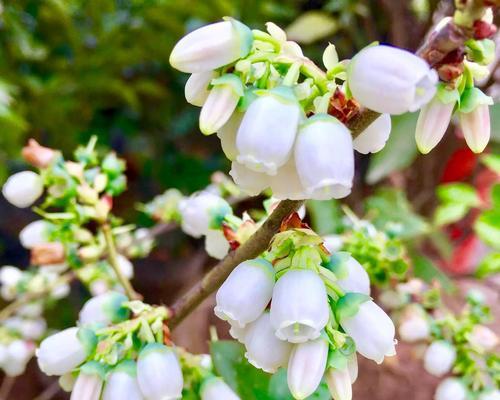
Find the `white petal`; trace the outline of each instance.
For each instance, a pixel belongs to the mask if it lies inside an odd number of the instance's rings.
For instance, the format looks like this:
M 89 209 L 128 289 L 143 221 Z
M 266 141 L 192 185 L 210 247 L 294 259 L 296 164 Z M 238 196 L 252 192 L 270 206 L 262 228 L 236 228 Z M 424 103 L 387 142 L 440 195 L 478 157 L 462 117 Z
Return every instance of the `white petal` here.
M 352 400 L 352 388 L 351 379 L 348 368 L 341 370 L 330 368 L 326 375 L 326 380 L 331 394 L 334 400 Z
M 19 239 L 23 247 L 30 249 L 38 245 L 43 244 L 48 242 L 48 236 L 50 225 L 47 221 L 43 220 L 38 220 L 31 223 L 27 225 L 20 231 L 19 235 Z
M 186 83 L 185 88 L 185 97 L 187 102 L 198 107 L 202 107 L 209 95 L 208 86 L 212 80 L 216 76 L 215 72 L 211 71 L 203 71 L 205 72 L 194 73 L 190 76 Z
M 231 169 L 230 174 L 236 184 L 246 193 L 250 196 L 255 196 L 259 194 L 264 190 L 269 187 L 270 183 L 270 178 L 268 174 L 256 172 L 233 160 Z
M 353 140 L 353 146 L 355 150 L 363 154 L 371 153 L 375 153 L 383 149 L 389 137 L 391 130 L 391 118 L 389 114 L 383 114 L 373 122 Z
M 202 108 L 200 115 L 199 123 L 201 132 L 207 135 L 215 133 L 221 129 L 228 121 L 235 110 L 241 95 L 237 94 L 231 85 L 226 85 L 222 84 L 213 87 Z
M 23 171 L 10 176 L 5 183 L 2 189 L 2 192 L 7 201 L 17 207 L 24 208 L 31 206 L 43 193 L 43 185 L 42 178 L 37 174 L 31 171 Z
M 440 141 L 444 135 L 449 125 L 455 104 L 454 103 L 442 104 L 437 95 L 432 101 L 421 109 L 417 123 L 415 136 L 417 145 L 421 153 L 426 154 L 430 152 Z
M 94 374 L 87 374 L 83 372 L 80 372 L 73 388 L 70 400 L 99 400 L 103 384 L 102 379 L 98 375 Z
M 221 230 L 214 230 L 210 229 L 207 233 L 205 239 L 205 248 L 208 254 L 212 257 L 220 260 L 224 258 L 227 254 L 230 249 L 229 243 Z
M 439 377 L 444 375 L 451 370 L 456 359 L 456 350 L 450 343 L 443 341 L 434 341 L 427 349 L 424 356 L 424 369 L 431 374 Z
M 294 155 L 292 155 L 289 159 L 286 164 L 279 168 L 277 175 L 270 178 L 270 185 L 273 192 L 273 197 L 279 200 L 289 199 L 294 200 L 304 199 L 307 198 L 306 192 L 299 178 L 296 167 Z
M 447 378 L 439 384 L 434 397 L 435 400 L 466 400 L 467 396 L 466 390 L 463 383 L 459 379 L 455 378 Z
M 363 267 L 357 260 L 351 257 L 347 261 L 347 276 L 338 279 L 337 284 L 346 292 L 352 292 L 365 294 L 370 296 L 370 282 L 369 275 Z
M 491 126 L 490 121 L 489 106 L 484 104 L 476 107 L 474 110 L 469 113 L 459 113 L 460 119 L 460 125 L 464 135 L 464 137 L 470 149 L 475 153 L 480 153 L 484 150 L 488 143 L 491 135 Z
M 221 141 L 221 146 L 224 153 L 228 159 L 232 161 L 236 159 L 238 153 L 236 145 L 236 136 L 244 114 L 239 112 L 234 112 L 228 121 L 218 130 L 217 135 Z
M 201 400 L 241 400 L 235 393 L 222 379 L 217 377 L 213 377 L 204 382 L 200 390 L 201 396 Z

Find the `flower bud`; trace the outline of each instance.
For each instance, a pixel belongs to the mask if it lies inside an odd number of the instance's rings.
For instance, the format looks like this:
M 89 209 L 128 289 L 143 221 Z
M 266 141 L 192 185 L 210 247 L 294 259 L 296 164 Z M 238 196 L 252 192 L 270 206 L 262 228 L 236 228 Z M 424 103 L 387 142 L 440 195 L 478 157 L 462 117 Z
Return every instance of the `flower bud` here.
M 215 377 L 211 377 L 204 381 L 201 387 L 200 392 L 201 396 L 201 400 L 241 400 L 228 385 L 221 378 Z
M 10 343 L 7 348 L 9 362 L 20 364 L 25 366 L 26 364 L 32 356 L 34 351 L 34 345 L 30 342 L 26 342 L 23 340 L 17 339 Z
M 490 351 L 494 349 L 499 343 L 499 339 L 495 332 L 485 326 L 481 325 L 475 325 L 472 330 L 468 338 L 470 343 L 475 347 L 484 351 Z
M 479 396 L 478 400 L 500 400 L 500 390 L 496 389 L 491 389 L 493 390 L 488 390 L 484 392 Z
M 46 321 L 42 318 L 35 319 L 27 319 L 23 321 L 21 330 L 24 338 L 31 340 L 37 340 L 41 338 L 44 334 L 47 328 Z
M 352 59 L 347 70 L 349 87 L 355 99 L 364 106 L 379 113 L 400 114 L 410 111 L 415 111 L 431 100 L 436 92 L 436 86 L 438 79 L 436 71 L 432 70 L 424 60 L 409 52 L 404 50 L 384 45 L 366 47 Z
M 5 183 L 2 189 L 2 193 L 8 202 L 19 208 L 25 208 L 30 206 L 43 194 L 43 182 L 41 177 L 33 171 L 23 171 L 10 176 Z
M 236 145 L 236 136 L 242 120 L 244 115 L 243 113 L 235 111 L 232 115 L 228 121 L 217 131 L 217 135 L 221 142 L 221 146 L 223 151 L 226 156 L 230 161 L 234 161 L 238 155 L 238 151 Z
M 351 192 L 352 182 L 354 174 L 354 159 L 352 139 L 348 129 L 334 117 L 324 114 L 317 114 L 306 121 L 301 127 L 295 147 L 295 157 L 298 174 L 309 198 L 320 200 L 345 197 Z
M 0 270 L 0 274 L 1 294 L 3 299 L 10 301 L 14 299 L 16 295 L 17 289 L 17 285 L 23 277 L 23 272 L 19 268 L 12 266 L 3 266 Z
M 236 20 L 232 19 L 212 24 L 202 27 L 184 36 L 175 46 L 170 56 L 170 64 L 175 68 L 183 72 L 193 73 L 217 69 L 223 66 L 231 63 L 245 56 L 250 52 L 253 41 L 253 36 L 251 31 L 248 27 Z
M 438 386 L 434 396 L 434 400 L 464 400 L 467 398 L 467 394 L 466 389 L 463 383 L 457 378 L 451 378 L 451 377 L 443 380 Z
M 64 246 L 58 242 L 52 243 L 46 243 L 35 245 L 31 250 L 31 265 L 44 265 L 57 264 L 62 263 L 65 259 L 65 253 Z
M 230 249 L 229 243 L 221 230 L 215 230 L 211 229 L 206 233 L 205 242 L 205 248 L 207 252 L 211 257 L 221 260 L 226 256 Z
M 346 292 L 362 293 L 363 294 L 370 295 L 370 279 L 368 274 L 364 268 L 357 260 L 350 256 L 346 263 L 345 270 L 343 271 L 335 272 L 338 278 L 337 284 Z
M 231 207 L 224 199 L 207 191 L 202 191 L 182 200 L 179 205 L 179 209 L 182 219 L 182 230 L 187 234 L 197 238 L 208 233 L 209 229 L 215 229 L 222 219 L 228 214 L 232 213 Z
M 22 157 L 30 164 L 35 167 L 40 168 L 45 168 L 49 166 L 55 158 L 58 152 L 50 148 L 42 146 L 34 139 L 29 139 L 27 146 L 23 147 L 22 152 Z
M 288 386 L 294 398 L 300 400 L 304 399 L 312 394 L 318 387 L 325 372 L 328 355 L 329 344 L 323 337 L 319 337 L 318 339 L 295 345 L 292 350 L 288 364 L 287 375 Z
M 249 106 L 243 118 L 236 137 L 236 144 L 238 151 L 237 161 L 248 168 L 257 172 L 264 172 L 269 175 L 276 175 L 278 168 L 286 163 L 291 154 L 302 112 L 298 102 L 290 87 L 279 87 L 260 94 Z
M 415 136 L 418 149 L 421 153 L 426 154 L 430 152 L 440 141 L 445 133 L 449 125 L 455 104 L 454 102 L 446 104 L 442 103 L 438 96 L 435 96 L 433 100 L 421 109 L 417 123 Z
M 273 292 L 271 308 L 271 321 L 277 337 L 282 340 L 286 340 L 292 343 L 301 343 L 318 338 L 329 319 L 329 306 L 325 286 L 321 278 L 314 272 L 310 270 L 290 270 L 283 275 L 277 282 L 274 288 Z
M 348 368 L 339 369 L 329 368 L 326 374 L 326 381 L 331 394 L 334 400 L 352 400 L 352 388 L 351 377 Z
M 235 110 L 240 98 L 243 96 L 243 85 L 239 78 L 233 74 L 226 74 L 218 78 L 211 81 L 212 87 L 200 113 L 199 124 L 200 129 L 203 134 L 208 135 L 215 133 L 223 127 L 228 121 Z
M 480 104 L 475 109 L 470 112 L 466 113 L 463 112 L 459 113 L 461 128 L 468 146 L 475 153 L 480 153 L 484 150 L 490 139 L 491 131 L 489 108 L 488 104 Z
M 239 188 L 250 196 L 256 196 L 269 187 L 271 181 L 270 176 L 264 173 L 256 172 L 237 162 L 233 160 L 232 167 L 229 173 Z
M 353 316 L 344 318 L 339 322 L 347 334 L 352 337 L 356 345 L 356 350 L 365 357 L 373 360 L 379 364 L 383 362 L 385 356 L 391 356 L 395 355 L 395 341 L 394 343 L 395 329 L 394 324 L 387 314 L 377 305 L 372 301 L 368 301 L 361 304 L 357 313 Z
M 264 312 L 258 319 L 249 325 L 245 338 L 246 351 L 245 356 L 250 364 L 269 373 L 275 373 L 279 368 L 287 365 L 288 360 L 290 353 L 292 347 L 290 343 L 281 340 L 276 337 L 273 326 L 271 324 L 269 312 Z
M 292 155 L 289 159 L 286 164 L 279 168 L 277 175 L 270 177 L 270 185 L 273 192 L 273 197 L 279 200 L 289 199 L 294 200 L 304 199 L 308 197 L 298 175 L 294 156 Z
M 96 324 L 108 325 L 112 323 L 114 324 L 126 320 L 129 315 L 129 310 L 123 305 L 128 299 L 124 294 L 112 291 L 92 298 L 85 303 L 79 314 L 79 322 L 81 325 Z
M 255 259 L 242 262 L 231 273 L 217 292 L 216 297 L 216 306 L 214 310 L 215 314 L 220 318 L 228 321 L 233 325 L 242 328 L 247 324 L 257 319 L 267 307 L 272 296 L 275 277 L 274 270 L 271 264 L 267 261 L 263 259 Z
M 137 378 L 136 363 L 131 360 L 125 360 L 116 366 L 108 376 L 106 381 L 106 385 L 104 389 L 102 400 L 120 400 L 124 399 L 131 400 L 143 400 L 143 396 L 138 385 Z
M 355 150 L 362 154 L 375 153 L 383 149 L 389 137 L 391 130 L 391 118 L 389 114 L 382 114 L 353 140 L 353 146 Z
M 71 371 L 82 363 L 95 348 L 97 340 L 93 332 L 88 329 L 73 327 L 64 330 L 48 337 L 42 341 L 36 352 L 40 369 L 47 375 L 62 375 Z
M 434 341 L 427 349 L 424 356 L 424 367 L 427 372 L 438 377 L 443 376 L 451 370 L 456 359 L 456 350 L 451 344 L 445 341 Z
M 21 230 L 19 234 L 19 239 L 23 247 L 27 249 L 31 249 L 36 246 L 42 244 L 49 242 L 48 237 L 51 224 L 44 220 L 39 220 L 30 223 Z
M 117 258 L 118 266 L 122 274 L 128 279 L 129 279 L 133 278 L 134 274 L 134 267 L 131 261 L 127 258 L 121 254 L 117 254 Z
M 424 312 L 418 307 L 408 306 L 404 311 L 399 326 L 398 331 L 401 339 L 407 342 L 415 342 L 426 339 L 430 336 L 430 326 Z
M 183 379 L 181 368 L 177 357 L 172 348 L 158 343 L 150 343 L 140 352 L 137 363 L 137 378 L 140 389 L 145 399 L 149 400 L 164 399 L 162 400 L 178 399 L 182 397 Z
M 357 380 L 358 374 L 358 366 L 357 357 L 356 353 L 352 353 L 348 358 L 347 363 L 347 369 L 348 369 L 352 384 Z
M 90 361 L 82 366 L 73 388 L 70 399 L 73 400 L 100 400 L 105 374 L 105 370 L 103 365 L 95 361 Z
M 212 71 L 203 71 L 205 72 L 194 73 L 190 76 L 186 83 L 185 88 L 185 97 L 188 103 L 200 107 L 202 107 L 209 95 L 208 87 L 210 83 L 215 77 L 215 73 Z

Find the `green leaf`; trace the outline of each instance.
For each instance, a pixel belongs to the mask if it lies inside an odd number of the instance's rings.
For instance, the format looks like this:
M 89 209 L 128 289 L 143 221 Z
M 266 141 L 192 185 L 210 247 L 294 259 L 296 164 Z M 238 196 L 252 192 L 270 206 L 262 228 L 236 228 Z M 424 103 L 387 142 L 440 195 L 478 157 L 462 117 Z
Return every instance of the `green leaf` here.
M 437 195 L 439 199 L 443 202 L 463 204 L 472 207 L 477 207 L 480 203 L 480 199 L 476 192 L 475 188 L 473 186 L 463 183 L 450 183 L 452 184 L 440 185 L 437 190 Z
M 405 169 L 414 161 L 418 154 L 416 144 L 414 137 L 418 113 L 408 113 L 398 116 L 392 116 L 392 127 L 391 134 L 384 148 L 379 152 L 372 156 L 366 177 L 366 181 L 370 184 L 375 184 L 393 172 Z
M 311 200 L 306 202 L 307 206 L 308 214 L 310 216 L 312 227 L 318 234 L 323 235 L 341 232 L 343 226 L 342 219 L 342 213 L 340 207 L 339 202 L 335 200 L 325 201 Z
M 496 249 L 500 249 L 500 209 L 494 209 L 483 212 L 474 224 L 474 228 L 479 237 L 487 244 L 491 246 Z
M 497 103 L 491 106 L 490 105 L 491 131 L 491 137 L 492 141 L 499 142 L 500 142 L 500 103 Z M 492 154 L 485 157 L 491 156 L 494 157 L 496 156 Z M 497 160 L 500 156 L 496 155 Z
M 230 386 L 235 390 L 242 399 L 249 400 L 294 400 L 287 386 L 287 374 L 285 369 L 280 369 L 273 375 L 268 374 L 250 365 L 244 357 L 245 349 L 243 345 L 234 341 L 218 341 L 210 343 L 210 349 L 215 370 L 224 380 Z M 330 395 L 325 383 L 322 383 L 315 393 L 314 393 L 306 399 L 310 400 L 330 400 Z
M 478 63 L 482 65 L 487 65 L 491 63 L 494 59 L 495 55 L 495 42 L 489 39 L 477 40 L 471 39 L 466 42 L 466 50 L 471 60 Z
M 452 223 L 456 222 L 462 219 L 466 215 L 470 208 L 466 204 L 452 203 L 440 205 L 435 209 L 434 219 L 434 223 L 438 226 L 446 225 Z
M 360 305 L 366 302 L 371 300 L 371 297 L 367 295 L 359 293 L 354 293 L 348 292 L 336 302 L 335 309 L 335 313 L 337 321 L 342 321 L 343 319 L 352 317 L 356 315 L 359 309 Z
M 484 278 L 491 275 L 495 274 L 500 273 L 500 252 L 492 252 L 485 257 L 481 262 L 478 267 L 475 274 L 478 278 Z
M 412 254 L 412 258 L 413 268 L 415 276 L 429 283 L 435 280 L 439 281 L 444 289 L 448 292 L 451 292 L 455 290 L 455 287 L 452 281 L 428 258 L 419 254 Z
M 485 164 L 488 168 L 497 173 L 500 174 L 500 154 L 485 154 L 481 156 L 481 160 L 483 164 Z M 500 111 L 498 114 L 499 114 L 500 117 Z M 499 125 L 500 127 L 500 122 Z
M 336 19 L 331 14 L 321 11 L 314 10 L 306 12 L 301 15 L 293 22 L 289 25 L 286 31 L 288 39 L 305 44 L 309 44 L 321 39 L 331 36 L 338 30 L 339 25 Z

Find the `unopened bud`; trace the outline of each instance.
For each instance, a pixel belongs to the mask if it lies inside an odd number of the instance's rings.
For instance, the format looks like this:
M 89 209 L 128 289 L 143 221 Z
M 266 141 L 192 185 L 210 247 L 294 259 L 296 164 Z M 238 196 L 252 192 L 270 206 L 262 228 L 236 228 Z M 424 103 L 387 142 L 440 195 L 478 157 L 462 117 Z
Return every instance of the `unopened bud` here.
M 30 164 L 38 168 L 45 168 L 49 166 L 54 159 L 57 153 L 56 151 L 50 148 L 42 146 L 34 139 L 30 139 L 27 146 L 22 149 L 22 155 L 25 160 Z
M 64 262 L 65 258 L 65 252 L 64 248 L 62 244 L 58 242 L 52 243 L 39 244 L 35 246 L 31 249 L 31 264 L 36 265 L 41 265 L 56 264 Z

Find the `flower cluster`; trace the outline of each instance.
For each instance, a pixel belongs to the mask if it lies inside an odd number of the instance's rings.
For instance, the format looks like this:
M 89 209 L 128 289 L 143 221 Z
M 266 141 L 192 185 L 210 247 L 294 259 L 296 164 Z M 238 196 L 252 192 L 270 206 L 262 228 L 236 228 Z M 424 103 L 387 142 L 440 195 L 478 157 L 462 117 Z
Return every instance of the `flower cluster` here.
M 249 194 L 255 195 L 269 187 L 277 199 L 325 199 L 346 197 L 351 190 L 354 173 L 354 149 L 364 153 L 379 151 L 384 145 L 392 128 L 389 114 L 398 114 L 419 109 L 433 97 L 436 91 L 437 73 L 429 68 L 426 62 L 411 53 L 386 46 L 368 47 L 350 61 L 339 61 L 334 45 L 329 45 L 322 56 L 327 73 L 304 56 L 299 44 L 287 40 L 285 32 L 271 22 L 267 24 L 267 32 L 254 30 L 228 17 L 225 21 L 202 27 L 188 34 L 177 43 L 169 58 L 174 68 L 191 74 L 185 86 L 186 99 L 191 104 L 202 107 L 200 115 L 200 130 L 207 135 L 217 133 L 226 156 L 232 161 L 231 175 L 236 183 Z M 360 104 L 383 113 L 354 140 L 345 124 L 359 112 Z
M 229 322 L 231 335 L 246 346 L 246 357 L 251 364 L 269 373 L 275 373 L 280 367 L 288 367 L 288 385 L 293 396 L 298 399 L 304 399 L 315 391 L 324 377 L 335 400 L 351 399 L 351 384 L 356 380 L 357 370 L 356 351 L 380 364 L 388 356 L 395 355 L 394 326 L 388 315 L 369 298 L 370 288 L 368 275 L 360 264 L 347 253 L 335 253 L 331 256 L 323 245 L 323 239 L 301 224 L 297 224 L 298 216 L 293 216 L 290 228 L 275 236 L 270 249 L 263 257 L 241 263 L 229 276 L 217 293 L 215 312 L 218 317 Z

